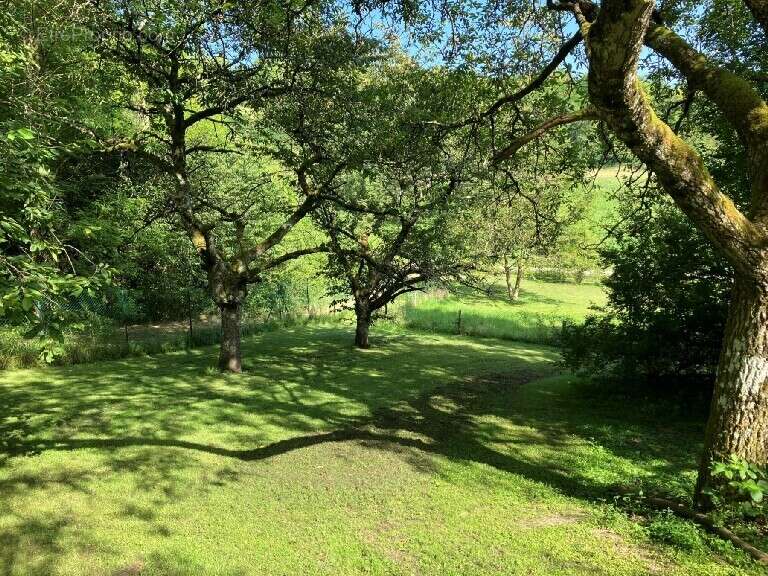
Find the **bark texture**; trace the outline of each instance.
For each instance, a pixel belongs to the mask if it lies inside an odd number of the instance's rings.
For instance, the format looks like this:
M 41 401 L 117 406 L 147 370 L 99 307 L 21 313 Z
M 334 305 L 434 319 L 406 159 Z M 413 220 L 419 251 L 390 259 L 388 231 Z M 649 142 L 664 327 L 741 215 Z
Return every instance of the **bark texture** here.
M 363 302 L 356 302 L 355 306 L 356 320 L 355 345 L 359 348 L 366 349 L 370 347 L 369 340 L 369 333 L 371 321 L 371 315 L 370 306 Z
M 239 301 L 221 304 L 219 306 L 221 318 L 221 340 L 219 360 L 218 365 L 221 370 L 236 373 L 240 373 L 242 369 L 241 338 L 241 311 L 242 307 Z
M 729 313 L 705 438 L 705 452 L 702 458 L 696 489 L 697 503 L 700 507 L 708 507 L 709 501 L 704 489 L 710 486 L 712 480 L 709 463 L 713 461 L 723 461 L 733 453 L 751 462 L 762 464 L 766 463 L 766 448 L 768 444 L 768 285 L 760 284 L 749 278 L 737 277 L 733 290 Z

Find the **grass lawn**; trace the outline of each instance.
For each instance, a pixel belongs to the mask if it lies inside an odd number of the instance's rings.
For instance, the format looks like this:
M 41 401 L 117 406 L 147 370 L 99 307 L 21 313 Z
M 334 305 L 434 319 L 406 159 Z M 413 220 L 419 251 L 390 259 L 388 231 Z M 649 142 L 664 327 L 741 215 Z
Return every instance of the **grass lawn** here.
M 486 336 L 535 343 L 554 343 L 564 320 L 582 321 L 593 305 L 603 305 L 607 299 L 602 286 L 594 284 L 552 283 L 531 280 L 524 280 L 519 300 L 511 304 L 506 296 L 506 290 L 501 284 L 495 285 L 491 297 L 467 291 L 463 293 L 440 298 L 431 295 L 423 296 L 418 295 L 402 307 L 402 314 L 406 327 L 443 333 L 457 333 L 459 315 L 461 311 L 461 333 L 473 336 Z
M 191 575 L 364 574 L 707 575 L 760 573 L 743 555 L 672 518 L 658 517 L 646 528 L 609 504 L 612 485 L 648 481 L 688 491 L 702 429 L 699 422 L 676 418 L 658 427 L 658 413 L 585 396 L 574 380 L 555 371 L 556 354 L 548 348 L 503 341 L 375 329 L 369 352 L 350 348 L 351 332 L 343 327 L 311 326 L 253 336 L 245 344 L 245 374 L 223 376 L 211 369 L 216 353 L 212 348 L 61 368 L 5 372 L 0 375 L 0 573 L 4 575 Z

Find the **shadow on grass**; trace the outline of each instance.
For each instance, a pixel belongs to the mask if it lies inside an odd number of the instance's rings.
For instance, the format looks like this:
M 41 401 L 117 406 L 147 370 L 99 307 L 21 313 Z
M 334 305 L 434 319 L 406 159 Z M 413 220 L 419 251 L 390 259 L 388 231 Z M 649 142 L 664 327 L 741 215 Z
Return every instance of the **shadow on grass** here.
M 451 287 L 451 294 L 468 303 L 487 304 L 489 300 L 495 302 L 502 303 L 514 307 L 526 304 L 546 304 L 557 305 L 562 304 L 562 301 L 556 298 L 551 298 L 544 295 L 527 289 L 523 283 L 518 300 L 514 301 L 510 300 L 505 286 L 501 284 L 492 284 L 482 290 L 468 286 L 456 285 Z
M 143 379 L 123 371 L 121 379 L 140 383 L 133 395 L 158 403 L 162 419 L 151 424 L 151 413 L 144 413 L 145 422 L 156 435 L 117 435 L 120 429 L 136 428 L 123 419 L 140 420 L 145 403 L 123 405 L 114 418 L 91 417 L 95 406 L 113 397 L 106 389 L 92 397 L 73 394 L 70 408 L 80 414 L 78 433 L 92 432 L 108 438 L 34 438 L 40 431 L 32 414 L 18 413 L 6 402 L 0 453 L 8 457 L 39 454 L 46 451 L 93 449 L 116 453 L 130 447 L 186 449 L 244 461 L 260 460 L 325 443 L 361 440 L 384 449 L 395 444 L 458 460 L 478 462 L 554 486 L 567 495 L 594 498 L 605 495 L 606 486 L 579 478 L 577 471 L 535 463 L 488 447 L 504 437 L 504 431 L 482 419 L 488 416 L 535 430 L 524 442 L 564 448 L 573 437 L 588 437 L 591 442 L 610 447 L 614 454 L 631 459 L 639 455 L 667 457 L 654 471 L 660 474 L 672 474 L 691 459 L 689 454 L 628 436 L 654 424 L 652 418 L 644 422 L 638 413 L 619 412 L 619 404 L 603 405 L 593 399 L 589 404 L 564 406 L 555 393 L 550 405 L 521 406 L 518 401 L 518 387 L 552 373 L 552 365 L 534 358 L 514 357 L 503 372 L 484 372 L 480 368 L 463 374 L 452 384 L 442 385 L 439 378 L 426 387 L 413 386 L 419 378 L 400 377 L 396 384 L 384 373 L 373 379 L 371 366 L 389 361 L 394 350 L 419 346 L 415 337 L 387 337 L 386 348 L 362 353 L 360 366 L 339 362 L 334 354 L 355 354 L 319 330 L 322 340 L 311 345 L 262 356 L 261 364 L 273 366 L 282 361 L 286 378 L 302 381 L 310 390 L 328 393 L 320 399 L 307 397 L 307 390 L 278 381 L 257 392 L 238 381 L 238 376 L 224 377 L 228 386 L 164 386 L 163 380 Z M 248 427 L 247 415 L 256 412 L 267 422 L 298 434 L 253 448 L 238 449 L 177 438 L 202 425 L 188 409 L 197 404 L 217 407 L 206 420 L 211 424 L 224 424 L 238 428 Z M 397 355 L 398 375 L 444 370 L 442 363 L 451 352 L 462 351 L 461 345 L 434 355 L 422 352 L 408 357 Z M 114 471 L 139 470 L 150 453 L 146 452 L 132 464 L 123 459 L 113 461 Z M 506 347 L 489 344 L 471 354 L 493 356 Z M 191 366 L 177 366 L 177 379 L 187 373 L 200 376 L 198 361 Z M 349 402 L 361 405 L 361 414 L 348 414 L 342 408 Z M 259 440 L 257 433 L 232 435 L 240 442 Z M 161 368 L 147 365 L 132 368 L 147 375 Z M 71 416 L 52 419 L 56 427 L 66 427 Z M 182 457 L 167 467 L 184 466 Z M 666 432 L 675 436 L 677 429 L 672 427 Z
M 645 470 L 665 479 L 694 464 L 695 455 L 681 446 L 681 429 L 671 426 L 667 432 L 671 442 L 639 413 L 562 396 L 558 388 L 535 389 L 537 379 L 554 373 L 552 351 L 488 341 L 483 342 L 409 335 L 373 339 L 373 350 L 360 352 L 348 346 L 349 333 L 341 329 L 313 328 L 265 336 L 247 345 L 246 374 L 226 377 L 210 371 L 211 350 L 58 370 L 20 373 L 16 382 L 0 385 L 0 471 L 16 458 L 52 451 L 94 450 L 104 457 L 113 474 L 132 473 L 140 490 L 160 490 L 164 502 L 171 503 L 184 496 L 179 471 L 197 464 L 187 451 L 252 462 L 323 444 L 354 441 L 376 450 L 410 450 L 462 462 L 479 463 L 552 486 L 564 494 L 589 500 L 607 496 L 611 486 L 562 460 L 542 462 L 511 449 L 505 423 L 519 427 L 514 443 L 544 446 L 565 453 L 575 437 L 600 444 L 615 456 L 641 462 Z M 66 527 L 67 517 L 50 520 L 59 524 L 45 527 L 34 517 L 0 530 L 0 573 L 12 573 L 23 548 L 31 546 L 45 559 L 61 554 L 57 533 Z M 87 491 L 97 472 L 70 472 L 58 476 L 42 469 L 26 473 L 11 472 L 0 478 L 0 495 L 6 504 L 26 492 L 56 484 L 74 491 Z M 236 480 L 237 471 L 225 471 L 208 479 L 212 487 Z M 10 512 L 7 504 L 0 506 L 0 516 Z M 141 512 L 126 508 L 126 514 L 135 516 Z M 39 574 L 51 573 L 41 564 Z M 633 435 L 640 435 L 640 449 Z

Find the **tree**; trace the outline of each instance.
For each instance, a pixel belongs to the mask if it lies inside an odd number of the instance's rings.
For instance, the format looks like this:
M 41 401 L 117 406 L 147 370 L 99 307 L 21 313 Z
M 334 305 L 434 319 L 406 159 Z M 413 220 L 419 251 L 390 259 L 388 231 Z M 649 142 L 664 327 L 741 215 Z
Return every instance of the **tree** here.
M 553 117 L 510 145 L 511 150 L 558 126 L 582 120 L 599 120 L 652 171 L 664 190 L 700 231 L 707 237 L 733 268 L 735 278 L 696 490 L 696 503 L 707 506 L 706 488 L 711 485 L 710 463 L 734 455 L 759 464 L 768 461 L 768 310 L 768 260 L 766 226 L 768 199 L 768 105 L 745 73 L 737 74 L 692 46 L 664 23 L 664 15 L 656 11 L 653 0 L 606 0 L 598 6 L 586 0 L 570 2 L 548 2 L 549 8 L 572 14 L 580 30 L 569 43 L 570 49 L 584 39 L 588 66 L 589 106 Z M 748 205 L 741 209 L 717 183 L 696 149 L 661 119 L 638 76 L 638 65 L 644 45 L 660 56 L 694 89 L 703 93 L 738 135 L 746 155 L 752 194 Z M 768 8 L 763 1 L 747 0 L 746 5 L 763 34 L 768 33 Z
M 274 250 L 286 236 L 317 204 L 319 191 L 307 173 L 317 159 L 310 158 L 298 168 L 295 185 L 300 201 L 283 221 L 257 240 L 246 233 L 247 221 L 254 219 L 252 204 L 234 209 L 208 199 L 192 175 L 193 158 L 220 154 L 230 156 L 237 153 L 230 140 L 209 136 L 215 127 L 234 131 L 239 127 L 238 108 L 248 103 L 252 121 L 259 122 L 258 111 L 270 99 L 310 92 L 331 91 L 340 70 L 356 57 L 359 46 L 368 47 L 354 42 L 337 16 L 325 14 L 322 4 L 283 2 L 256 3 L 240 7 L 231 2 L 187 0 L 170 5 L 160 0 L 115 0 L 101 4 L 96 12 L 94 26 L 108 29 L 100 48 L 103 55 L 121 64 L 136 83 L 138 94 L 123 105 L 136 116 L 137 132 L 133 140 L 114 143 L 112 149 L 127 149 L 151 160 L 170 181 L 170 198 L 178 221 L 193 245 L 206 272 L 209 291 L 221 313 L 222 333 L 219 368 L 235 372 L 241 371 L 240 334 L 241 307 L 249 284 L 257 281 L 264 271 L 320 248 L 306 248 L 274 256 Z M 222 238 L 233 239 L 236 248 L 227 251 Z
M 480 259 L 487 260 L 495 267 L 501 260 L 508 298 L 512 302 L 517 301 L 526 267 L 532 258 L 557 254 L 557 247 L 568 227 L 581 217 L 583 201 L 579 194 L 571 193 L 569 178 L 565 175 L 554 172 L 554 166 L 527 157 L 516 161 L 514 169 L 506 168 L 492 173 L 491 177 L 481 180 L 481 190 L 476 191 L 477 198 L 473 202 L 477 209 L 470 210 L 466 225 L 474 234 Z
M 75 0 L 53 3 L 45 0 L 10 5 L 0 16 L 0 116 L 0 318 L 29 326 L 28 336 L 39 335 L 62 339 L 62 332 L 76 317 L 67 303 L 85 293 L 95 294 L 110 281 L 110 270 L 101 263 L 90 260 L 72 241 L 77 224 L 66 212 L 66 184 L 60 176 L 61 167 L 72 158 L 87 153 L 90 148 L 92 129 L 82 129 L 85 125 L 96 129 L 109 103 L 102 95 L 103 79 L 113 80 L 108 69 L 99 79 L 90 75 L 91 53 L 87 41 L 80 35 L 82 2 Z M 67 43 L 57 42 L 57 37 L 49 33 L 52 27 L 71 38 Z M 44 349 L 44 359 L 51 361 L 56 353 L 56 346 Z M 79 229 L 89 236 L 93 229 L 83 226 Z M 40 27 L 42 20 L 51 28 Z
M 351 185 L 351 196 L 357 199 L 355 205 L 338 198 L 322 206 L 317 216 L 318 224 L 328 233 L 330 254 L 328 268 L 332 293 L 351 294 L 356 318 L 355 346 L 368 349 L 370 327 L 378 311 L 401 295 L 421 289 L 425 282 L 458 276 L 470 266 L 458 256 L 457 245 L 451 245 L 448 200 L 459 184 L 456 178 L 429 180 L 429 176 L 399 174 L 372 185 L 361 181 Z M 372 194 L 365 189 L 379 188 Z

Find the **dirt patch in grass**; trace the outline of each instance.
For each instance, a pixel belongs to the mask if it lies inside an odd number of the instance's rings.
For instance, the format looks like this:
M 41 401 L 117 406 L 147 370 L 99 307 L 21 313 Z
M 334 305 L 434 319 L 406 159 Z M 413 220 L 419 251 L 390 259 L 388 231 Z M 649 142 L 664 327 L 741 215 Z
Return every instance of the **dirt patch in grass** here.
M 649 575 L 659 575 L 668 574 L 674 567 L 671 561 L 663 557 L 657 552 L 650 547 L 637 544 L 630 544 L 620 535 L 608 529 L 602 528 L 598 528 L 593 531 L 596 537 L 610 546 L 620 556 L 626 558 L 634 558 L 640 561 L 645 565 Z
M 116 570 L 113 574 L 113 576 L 138 576 L 143 573 L 145 567 L 143 561 L 138 560 L 131 563 Z
M 529 517 L 517 522 L 518 526 L 525 529 L 533 529 L 576 524 L 585 519 L 588 515 L 582 511 L 575 510 L 558 513 L 553 513 L 534 516 Z

